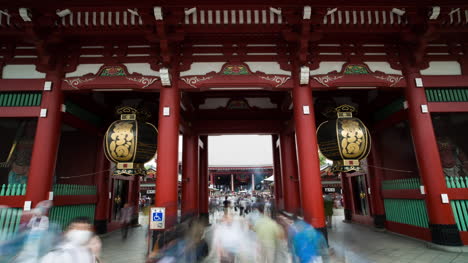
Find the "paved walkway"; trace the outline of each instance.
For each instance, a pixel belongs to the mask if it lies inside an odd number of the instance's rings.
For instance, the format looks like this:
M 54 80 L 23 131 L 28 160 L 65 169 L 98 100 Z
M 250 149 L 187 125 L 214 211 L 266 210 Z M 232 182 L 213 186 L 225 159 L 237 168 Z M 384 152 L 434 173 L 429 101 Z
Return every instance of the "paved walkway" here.
M 336 253 L 339 262 L 354 263 L 374 263 L 404 263 L 427 263 L 431 262 L 438 263 L 464 263 L 468 262 L 468 253 L 455 253 L 436 250 L 427 247 L 423 242 L 394 234 L 385 232 L 379 232 L 369 227 L 356 224 L 350 224 L 342 223 L 340 219 L 329 232 L 330 245 Z
M 120 229 L 102 237 L 102 243 L 103 243 L 101 259 L 103 263 L 141 263 L 145 262 L 147 247 L 147 236 L 146 238 L 147 227 L 148 217 L 144 217 L 140 216 L 140 221 L 141 227 L 134 228 L 130 229 L 126 240 L 123 240 L 121 234 Z
M 342 222 L 343 216 L 334 216 L 334 225 L 332 229 L 329 229 L 329 237 L 330 245 L 334 253 L 331 263 L 428 263 L 432 262 L 437 263 L 468 263 L 468 253 L 454 253 L 435 250 L 427 247 L 424 242 L 386 232 L 379 232 L 370 227 L 356 224 L 347 224 Z M 147 225 L 143 224 L 147 221 L 147 217 L 139 219 L 143 226 L 138 228 L 134 228 L 127 240 L 122 241 L 120 232 L 116 231 L 103 238 L 103 248 L 102 261 L 105 263 L 143 263 L 147 247 L 146 238 L 146 233 Z

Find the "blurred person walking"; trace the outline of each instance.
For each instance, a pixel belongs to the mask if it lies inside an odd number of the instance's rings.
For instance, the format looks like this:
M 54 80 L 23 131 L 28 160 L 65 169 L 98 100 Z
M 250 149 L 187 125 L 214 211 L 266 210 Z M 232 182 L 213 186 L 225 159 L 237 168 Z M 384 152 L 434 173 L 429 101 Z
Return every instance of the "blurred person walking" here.
M 260 206 L 256 208 L 260 214 L 260 218 L 256 221 L 253 228 L 257 235 L 257 238 L 260 245 L 260 252 L 259 254 L 261 263 L 282 263 L 277 256 L 281 247 L 280 242 L 285 240 L 285 235 L 283 230 L 280 225 L 273 220 L 269 217 L 265 215 L 265 206 Z
M 130 227 L 133 214 L 133 207 L 128 203 L 127 202 L 121 210 L 120 217 L 122 225 L 122 238 L 125 239 L 126 239 L 128 235 L 128 231 Z
M 239 202 L 240 216 L 244 216 L 245 215 L 244 213 L 246 212 L 247 202 L 246 198 L 241 198 Z
M 331 194 L 326 194 L 328 195 L 324 195 L 324 208 L 326 217 L 327 225 L 328 228 L 332 228 L 333 210 L 334 203 L 333 198 Z
M 228 196 L 225 196 L 225 200 L 223 202 L 224 211 L 224 215 L 227 216 L 228 214 L 231 203 L 231 202 L 232 201 L 228 200 Z
M 99 262 L 96 256 L 98 247 L 91 244 L 94 249 L 92 250 L 89 243 L 93 236 L 94 235 L 91 222 L 87 217 L 77 217 L 71 221 L 64 234 L 64 240 L 54 249 L 48 253 L 41 259 L 40 263 L 94 263 Z
M 21 251 L 17 254 L 12 262 L 17 263 L 22 263 L 35 262 L 49 250 L 53 244 L 53 240 L 55 237 L 56 233 L 52 231 L 49 232 L 49 219 L 47 216 L 48 211 L 52 206 L 52 201 L 46 200 L 38 203 L 35 208 L 31 212 L 32 216 L 24 227 L 23 232 L 25 236 L 24 244 Z
M 294 217 L 294 222 L 289 226 L 288 231 L 288 237 L 290 245 L 292 249 L 294 263 L 328 263 L 328 246 L 326 241 L 322 233 L 304 221 L 297 218 L 296 214 Z

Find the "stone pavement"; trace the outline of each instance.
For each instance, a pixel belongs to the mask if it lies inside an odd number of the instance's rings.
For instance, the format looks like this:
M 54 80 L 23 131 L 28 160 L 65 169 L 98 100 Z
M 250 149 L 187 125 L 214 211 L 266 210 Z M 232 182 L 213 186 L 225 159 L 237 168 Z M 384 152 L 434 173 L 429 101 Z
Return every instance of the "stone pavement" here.
M 101 238 L 103 243 L 101 259 L 102 263 L 141 263 L 145 262 L 147 247 L 147 237 L 146 237 L 148 217 L 140 216 L 140 221 L 141 227 L 134 228 L 130 229 L 126 240 L 123 240 L 119 229 Z
M 341 222 L 345 218 L 341 216 L 334 216 L 334 221 L 333 228 L 328 231 L 330 245 L 335 253 L 337 260 L 334 262 L 359 263 L 427 263 L 431 262 L 438 263 L 468 263 L 468 253 L 457 253 L 441 251 L 430 248 L 428 248 L 424 242 L 406 237 L 387 232 L 380 232 L 370 227 L 357 224 L 350 224 Z
M 330 245 L 334 253 L 330 263 L 410 263 L 468 263 L 468 253 L 458 253 L 446 252 L 427 248 L 424 242 L 390 233 L 377 231 L 370 227 L 356 224 L 342 223 L 343 215 L 334 216 L 333 228 L 328 230 Z M 140 220 L 142 227 L 132 229 L 127 240 L 122 241 L 120 231 L 116 231 L 102 238 L 103 244 L 102 263 L 140 263 L 144 262 L 147 245 L 146 239 L 147 217 L 141 217 Z

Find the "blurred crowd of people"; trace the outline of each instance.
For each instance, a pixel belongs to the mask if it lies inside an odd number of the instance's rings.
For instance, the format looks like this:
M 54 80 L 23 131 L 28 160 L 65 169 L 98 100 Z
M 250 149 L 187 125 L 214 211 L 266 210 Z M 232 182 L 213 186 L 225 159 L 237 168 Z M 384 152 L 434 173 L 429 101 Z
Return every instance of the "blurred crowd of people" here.
M 72 219 L 62 232 L 62 226 L 49 221 L 48 215 L 49 211 L 52 207 L 52 201 L 42 201 L 37 204 L 35 208 L 30 211 L 24 211 L 20 223 L 18 231 L 13 237 L 6 240 L 0 240 L 0 263 L 19 263 L 97 263 L 102 262 L 100 258 L 102 245 L 100 238 L 94 233 L 94 223 L 87 217 L 77 217 Z M 126 239 L 133 209 L 129 204 L 125 204 L 124 208 L 121 213 L 122 237 Z
M 260 263 L 314 263 L 329 262 L 327 241 L 322 233 L 301 219 L 298 215 L 286 216 L 276 211 L 274 196 L 259 194 L 234 194 L 211 196 L 209 200 L 209 217 L 189 217 L 171 228 L 156 232 L 152 240 L 154 245 L 147 257 L 147 263 L 181 263 L 202 262 L 241 263 L 245 262 Z M 90 263 L 103 262 L 100 258 L 102 245 L 100 238 L 94 233 L 93 224 L 87 217 L 75 217 L 65 229 L 49 221 L 48 213 L 52 205 L 52 201 L 42 201 L 31 211 L 23 215 L 17 235 L 5 241 L 0 241 L 0 262 L 19 263 Z M 130 204 L 125 204 L 120 214 L 122 238 L 126 240 L 134 211 Z
M 262 263 L 312 263 L 329 262 L 328 249 L 326 240 L 322 233 L 304 221 L 296 215 L 290 218 L 276 212 L 274 197 L 267 195 L 231 194 L 223 196 L 212 196 L 209 201 L 211 225 L 207 225 L 205 221 L 195 218 L 190 218 L 158 235 L 153 249 L 148 258 L 147 263 L 160 262 L 169 263 L 202 262 L 241 263 L 245 262 Z

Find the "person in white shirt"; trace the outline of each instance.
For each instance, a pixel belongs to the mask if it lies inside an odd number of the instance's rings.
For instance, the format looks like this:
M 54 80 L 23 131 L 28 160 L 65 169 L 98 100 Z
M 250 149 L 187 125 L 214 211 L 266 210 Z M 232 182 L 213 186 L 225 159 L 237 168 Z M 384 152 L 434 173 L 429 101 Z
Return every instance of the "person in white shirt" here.
M 89 243 L 94 234 L 90 220 L 86 217 L 79 217 L 72 220 L 65 233 L 63 242 L 61 243 L 54 249 L 48 253 L 41 259 L 40 263 L 94 263 L 99 262 L 89 245 Z

